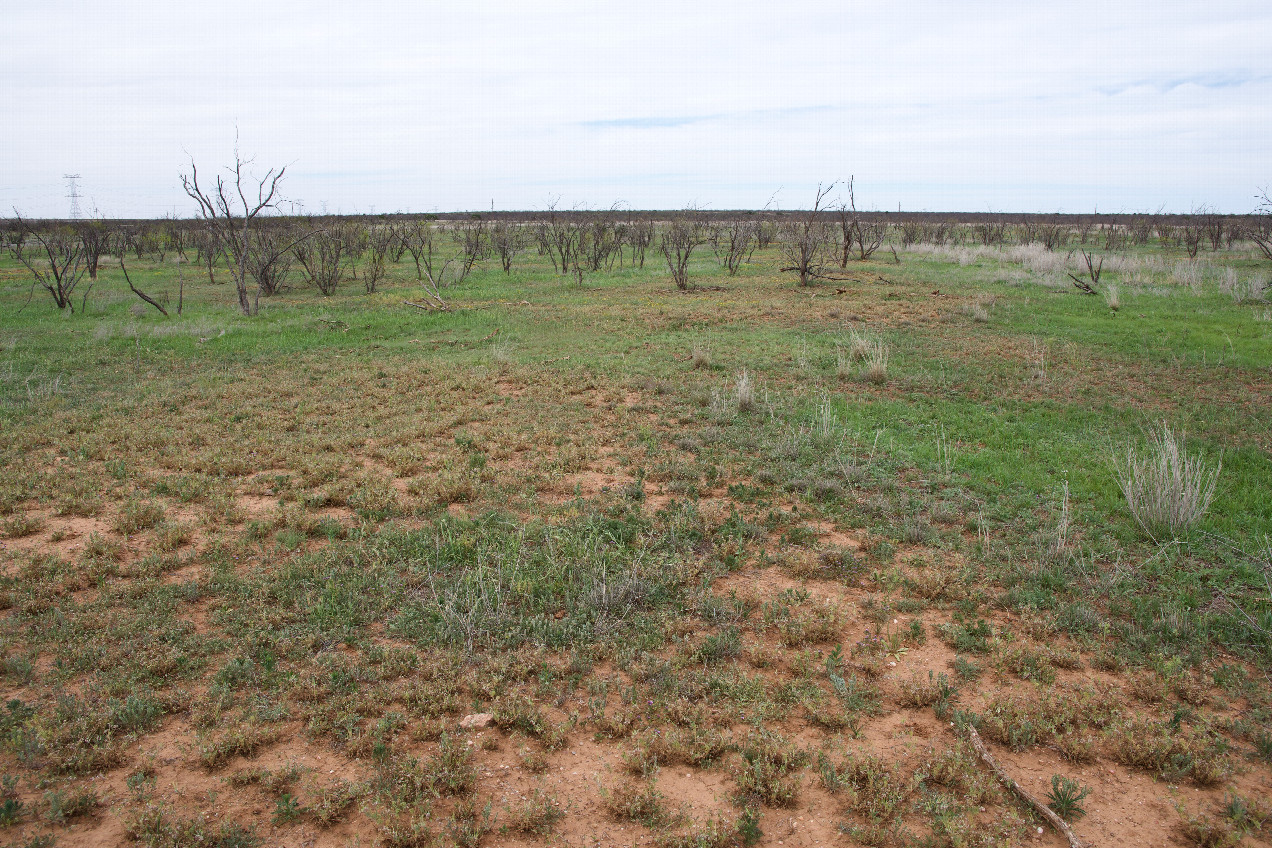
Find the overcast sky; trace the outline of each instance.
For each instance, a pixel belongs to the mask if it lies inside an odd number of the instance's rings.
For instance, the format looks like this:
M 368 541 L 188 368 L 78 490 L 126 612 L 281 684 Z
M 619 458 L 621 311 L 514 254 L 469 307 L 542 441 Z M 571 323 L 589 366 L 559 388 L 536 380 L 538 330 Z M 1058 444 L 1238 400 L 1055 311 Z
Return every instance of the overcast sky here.
M 261 171 L 286 164 L 285 195 L 305 211 L 364 212 L 540 209 L 556 199 L 562 207 L 713 208 L 801 207 L 808 204 L 818 182 L 856 176 L 858 206 L 880 209 L 1051 212 L 1188 211 L 1203 204 L 1227 212 L 1250 212 L 1256 190 L 1272 182 L 1272 2 L 1176 1 L 1094 3 L 858 2 L 604 2 L 272 2 L 10 2 L 4 3 L 0 75 L 7 98 L 0 130 L 0 210 L 35 216 L 67 215 L 65 173 L 80 173 L 81 206 L 108 216 L 192 215 L 178 178 L 193 159 L 204 173 L 233 161 L 235 140 Z

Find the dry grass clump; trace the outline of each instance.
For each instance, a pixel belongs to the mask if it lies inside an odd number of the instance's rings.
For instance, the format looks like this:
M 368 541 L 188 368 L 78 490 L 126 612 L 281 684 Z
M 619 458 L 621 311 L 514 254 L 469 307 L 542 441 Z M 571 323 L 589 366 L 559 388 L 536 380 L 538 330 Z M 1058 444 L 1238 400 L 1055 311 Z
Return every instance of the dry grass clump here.
M 819 758 L 818 768 L 824 787 L 832 793 L 846 797 L 848 806 L 852 811 L 873 823 L 888 822 L 899 812 L 916 787 L 914 781 L 905 777 L 897 764 L 870 753 L 848 754 L 841 764 L 836 765 L 825 756 Z
M 700 342 L 696 342 L 692 345 L 691 352 L 691 359 L 692 367 L 696 369 L 710 369 L 713 363 L 711 351 L 710 347 Z
M 899 682 L 899 690 L 898 701 L 902 707 L 917 708 L 929 706 L 948 699 L 956 692 L 945 673 L 937 675 L 929 669 L 926 678 L 916 671 L 910 678 Z
M 866 380 L 877 385 L 887 382 L 890 353 L 888 346 L 880 340 L 875 339 L 866 355 L 862 373 Z
M 32 516 L 24 514 L 18 514 L 0 523 L 0 534 L 7 538 L 14 539 L 26 537 L 40 532 L 44 529 L 45 523 L 43 519 L 37 516 Z
M 134 500 L 127 502 L 121 512 L 112 523 L 112 529 L 122 535 L 131 535 L 142 530 L 149 529 L 156 526 L 164 519 L 165 511 L 162 505 L 154 501 L 138 501 Z
M 989 307 L 993 306 L 995 302 L 993 298 L 981 297 L 973 302 L 961 304 L 959 308 L 960 313 L 971 318 L 975 323 L 988 323 L 990 319 Z
M 737 377 L 734 388 L 734 401 L 738 412 L 748 412 L 756 410 L 759 405 L 754 379 L 745 368 Z
M 860 363 L 862 377 L 867 381 L 878 384 L 886 382 L 889 357 L 889 349 L 886 343 L 873 334 L 861 333 L 851 330 L 845 350 L 845 345 L 838 345 L 836 349 L 836 374 L 842 378 L 850 376 L 853 370 L 852 363 Z
M 1145 532 L 1157 542 L 1186 536 L 1206 512 L 1213 498 L 1222 466 L 1221 460 L 1212 466 L 1202 456 L 1184 453 L 1181 437 L 1177 437 L 1164 423 L 1150 433 L 1149 443 L 1142 451 L 1130 446 L 1123 455 L 1114 458 L 1114 471 L 1132 516 Z
M 1097 686 L 1057 687 L 1042 690 L 1038 696 L 1030 698 L 1016 691 L 1001 694 L 989 703 L 983 712 L 980 731 L 985 737 L 1019 751 L 1034 745 L 1047 743 L 1054 739 L 1108 726 L 1119 716 L 1121 709 L 1120 694 L 1108 688 Z
M 1168 779 L 1188 778 L 1200 786 L 1218 785 L 1231 776 L 1232 768 L 1221 741 L 1193 728 L 1172 726 L 1172 722 L 1136 719 L 1127 721 L 1112 729 L 1109 734 L 1113 757 L 1119 763 L 1157 773 Z
M 1115 312 L 1119 310 L 1120 306 L 1120 294 L 1118 285 L 1115 283 L 1109 283 L 1104 290 L 1104 298 L 1109 309 Z
M 794 804 L 799 795 L 800 777 L 797 772 L 808 760 L 807 752 L 791 745 L 782 735 L 768 731 L 753 731 L 741 747 L 743 763 L 734 774 L 740 797 L 744 800 L 776 807 L 788 807 Z
M 544 836 L 551 833 L 559 819 L 564 815 L 560 803 L 554 795 L 545 793 L 542 789 L 536 788 L 528 798 L 510 811 L 506 824 L 506 829 L 515 833 Z
M 664 804 L 664 796 L 657 789 L 652 780 L 622 782 L 612 790 L 602 790 L 602 802 L 609 813 L 617 819 L 638 822 L 652 828 L 666 825 L 672 819 Z

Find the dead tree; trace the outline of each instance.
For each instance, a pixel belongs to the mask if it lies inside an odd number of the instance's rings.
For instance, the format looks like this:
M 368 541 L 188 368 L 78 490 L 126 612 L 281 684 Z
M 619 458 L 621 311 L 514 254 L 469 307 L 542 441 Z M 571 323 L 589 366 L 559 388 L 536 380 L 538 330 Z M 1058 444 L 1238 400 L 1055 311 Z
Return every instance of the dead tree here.
M 60 225 L 46 227 L 29 225 L 15 212 L 17 223 L 25 235 L 17 239 L 12 255 L 33 274 L 32 293 L 37 285 L 49 292 L 59 310 L 69 310 L 74 313 L 73 294 L 87 272 L 83 244 L 72 228 Z M 81 304 L 81 312 L 85 308 L 87 296 L 92 286 L 91 280 L 89 288 L 84 291 Z
M 407 251 L 411 254 L 417 273 L 417 279 L 423 284 L 426 277 L 429 285 L 436 289 L 446 286 L 446 273 L 454 260 L 448 259 L 443 261 L 436 247 L 435 229 L 428 220 L 415 220 L 409 227 L 406 233 Z
M 83 248 L 86 270 L 90 280 L 96 280 L 101 256 L 106 253 L 111 240 L 111 234 L 104 223 L 100 221 L 83 221 L 75 225 L 76 232 Z
M 484 258 L 488 250 L 487 243 L 486 221 L 478 219 L 451 229 L 449 234 L 459 250 L 456 283 L 462 282 L 469 275 L 476 263 Z
M 886 223 L 863 219 L 855 205 L 854 180 L 851 176 L 847 187 L 849 199 L 847 204 L 841 203 L 836 207 L 842 232 L 840 267 L 845 269 L 855 245 L 858 258 L 863 261 L 869 258 L 880 246 L 886 233 Z
M 333 222 L 325 226 L 319 227 L 292 247 L 292 254 L 303 266 L 310 280 L 324 296 L 331 296 L 337 289 L 343 273 L 347 251 L 352 241 L 348 225 Z
M 707 241 L 707 233 L 695 210 L 687 210 L 685 214 L 677 215 L 662 231 L 659 241 L 660 249 L 665 258 L 677 288 L 682 291 L 688 289 L 688 264 L 694 250 Z
M 362 279 L 366 293 L 371 294 L 376 292 L 379 284 L 387 275 L 387 264 L 394 245 L 398 238 L 398 234 L 393 228 L 386 226 L 374 226 L 367 231 L 365 242 L 367 257 Z
M 524 229 L 520 224 L 503 221 L 497 221 L 491 227 L 489 236 L 491 248 L 494 254 L 498 256 L 502 268 L 506 274 L 510 273 L 512 262 L 515 257 L 525 245 Z
M 181 176 L 182 186 L 188 196 L 198 204 L 199 213 L 212 240 L 220 253 L 226 256 L 235 285 L 241 312 L 249 316 L 258 314 L 261 291 L 258 285 L 254 298 L 248 291 L 249 266 L 253 247 L 252 231 L 258 216 L 277 205 L 279 185 L 287 168 L 271 169 L 258 180 L 245 172 L 252 160 L 243 160 L 236 148 L 234 164 L 229 170 L 230 179 L 218 174 L 214 186 L 206 189 L 200 185 L 196 166 L 192 159 L 190 174 Z
M 632 250 L 632 258 L 633 264 L 643 269 L 646 252 L 653 243 L 655 235 L 655 226 L 653 221 L 649 219 L 642 219 L 629 222 L 626 229 L 626 242 Z
M 1099 294 L 1094 287 L 1098 286 L 1102 270 L 1103 258 L 1101 257 L 1098 264 L 1094 264 L 1092 255 L 1084 250 L 1081 254 L 1085 261 L 1088 271 L 1089 283 L 1070 273 L 1069 275 L 1078 289 L 1089 296 Z
M 737 275 L 743 262 L 749 262 L 755 248 L 756 238 L 756 224 L 752 221 L 735 220 L 730 222 L 716 225 L 711 232 L 710 241 L 714 254 L 731 276 Z
M 781 268 L 783 272 L 798 272 L 800 286 L 811 285 L 813 279 L 826 277 L 823 271 L 826 248 L 832 238 L 828 224 L 822 218 L 828 199 L 837 182 L 818 186 L 812 209 L 799 213 L 797 218 L 784 222 L 780 227 L 780 248 L 789 265 Z
M 257 283 L 257 289 L 260 295 L 271 297 L 284 289 L 292 269 L 293 249 L 298 240 L 289 227 L 259 227 L 250 234 L 251 248 L 248 252 L 246 265 L 249 276 Z

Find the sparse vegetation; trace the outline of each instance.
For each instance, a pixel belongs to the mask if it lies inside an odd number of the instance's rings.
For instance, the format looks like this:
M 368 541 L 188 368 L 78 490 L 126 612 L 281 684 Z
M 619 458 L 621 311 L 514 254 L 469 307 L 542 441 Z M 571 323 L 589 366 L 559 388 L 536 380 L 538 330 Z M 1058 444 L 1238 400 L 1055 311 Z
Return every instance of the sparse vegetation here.
M 141 310 L 116 262 L 104 262 L 77 314 L 20 308 L 32 278 L 9 253 L 0 260 L 0 448 L 0 760 L 0 822 L 74 839 L 111 819 L 141 845 L 245 845 L 317 827 L 392 844 L 468 845 L 565 833 L 581 810 L 604 798 L 600 841 L 717 847 L 776 842 L 821 788 L 835 795 L 834 826 L 861 844 L 1013 844 L 1036 830 L 962 741 L 970 725 L 991 745 L 1108 767 L 1166 800 L 1166 781 L 1226 791 L 1232 802 L 1181 819 L 1194 842 L 1267 831 L 1260 800 L 1235 793 L 1272 764 L 1266 673 L 1272 641 L 1272 474 L 1266 437 L 1268 330 L 1251 241 L 1221 241 L 1189 261 L 1161 218 L 1079 220 L 887 218 L 845 206 L 841 213 L 694 213 L 712 245 L 643 266 L 672 219 L 616 210 L 491 218 L 255 219 L 276 249 L 309 232 L 283 265 L 248 267 L 247 316 L 231 269 L 198 223 L 125 224 L 130 279 L 169 313 Z M 1048 800 L 1069 818 L 1122 803 L 1058 781 Z M 688 810 L 681 789 L 706 774 L 735 807 Z M 1145 422 L 1160 421 L 1144 447 L 1123 449 L 1111 475 L 1108 445 L 1141 444 Z M 217 789 L 198 798 L 172 790 L 194 774 Z M 204 271 L 178 277 L 178 241 Z M 789 250 L 779 238 L 808 231 L 810 254 Z M 1064 245 L 1108 245 L 1089 265 Z M 1106 298 L 1078 296 L 1070 271 Z M 686 295 L 670 288 L 667 270 L 684 271 Z

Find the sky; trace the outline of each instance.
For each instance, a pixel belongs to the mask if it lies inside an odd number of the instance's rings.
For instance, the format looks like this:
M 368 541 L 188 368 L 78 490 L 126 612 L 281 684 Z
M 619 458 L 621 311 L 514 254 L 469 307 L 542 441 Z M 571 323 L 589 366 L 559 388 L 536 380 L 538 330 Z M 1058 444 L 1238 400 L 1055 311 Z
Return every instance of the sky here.
M 859 209 L 995 212 L 1250 212 L 1258 190 L 1272 184 L 1272 2 L 875 2 L 633 2 L 454 2 L 292 2 L 225 0 L 215 3 L 6 0 L 0 74 L 7 100 L 0 128 L 0 215 L 68 216 L 66 174 L 77 173 L 82 212 L 111 218 L 196 214 L 179 181 L 193 163 L 207 176 L 242 156 L 258 175 L 285 165 L 283 211 L 359 213 L 590 208 L 674 209 L 807 208 L 820 182 L 853 179 Z

